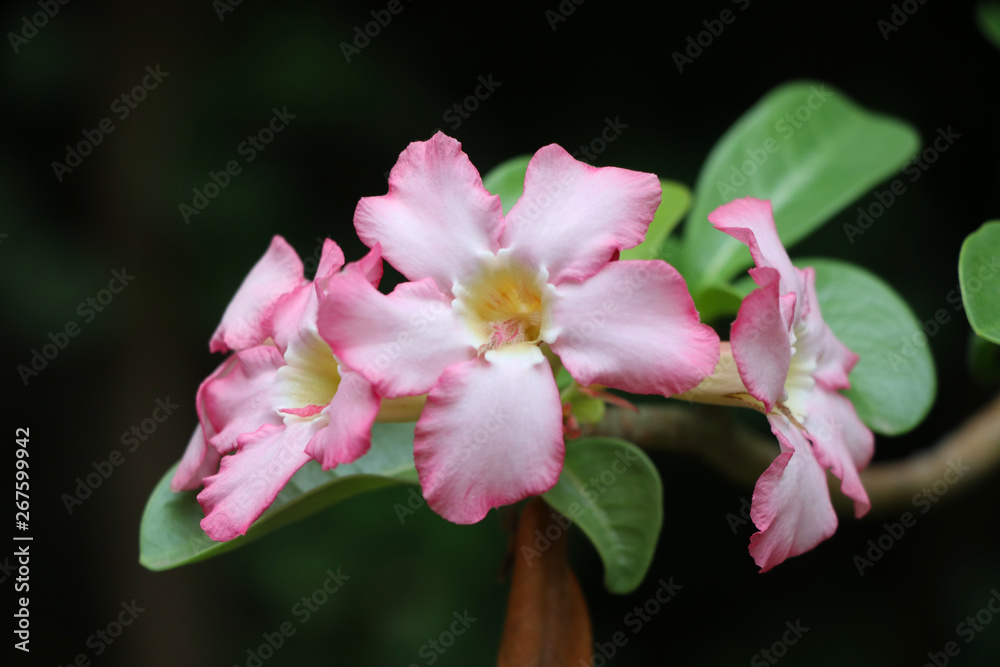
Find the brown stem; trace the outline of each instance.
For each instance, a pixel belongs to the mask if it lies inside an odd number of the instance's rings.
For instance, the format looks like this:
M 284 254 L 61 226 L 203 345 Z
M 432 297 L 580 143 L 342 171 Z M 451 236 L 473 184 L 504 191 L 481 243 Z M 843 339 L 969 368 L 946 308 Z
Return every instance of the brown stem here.
M 680 452 L 701 456 L 721 470 L 728 478 L 750 488 L 778 453 L 775 438 L 757 433 L 731 420 L 724 409 L 705 405 L 668 405 L 641 405 L 638 413 L 610 409 L 602 422 L 586 429 L 584 435 L 602 435 L 623 438 L 645 448 Z M 969 468 L 961 477 L 963 488 L 970 486 L 968 482 L 983 479 L 1000 460 L 1000 395 L 931 447 L 905 459 L 874 464 L 861 472 L 861 479 L 872 502 L 873 514 L 888 514 L 910 506 L 915 495 L 944 477 L 953 464 L 961 463 Z M 850 511 L 850 504 L 838 492 L 834 497 L 838 509 Z M 839 489 L 839 482 L 833 482 L 830 488 Z
M 592 664 L 592 632 L 585 598 L 567 558 L 567 530 L 555 520 L 558 514 L 539 497 L 528 502 L 521 517 L 516 534 L 513 572 L 502 641 L 498 659 L 498 667 L 576 667 L 580 664 Z

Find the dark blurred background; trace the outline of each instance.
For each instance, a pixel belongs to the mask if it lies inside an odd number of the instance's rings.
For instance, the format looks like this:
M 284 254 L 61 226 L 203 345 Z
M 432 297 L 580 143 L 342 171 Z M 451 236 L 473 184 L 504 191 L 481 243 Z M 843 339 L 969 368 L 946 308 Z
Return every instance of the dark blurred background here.
M 830 83 L 863 105 L 912 122 L 926 142 L 949 125 L 962 137 L 863 235 L 850 244 L 841 226 L 856 219 L 853 206 L 793 250 L 793 255 L 828 255 L 867 265 L 901 292 L 921 319 L 931 319 L 957 285 L 956 261 L 962 238 L 987 219 L 1000 217 L 1000 136 L 996 124 L 1000 54 L 977 30 L 971 3 L 909 2 L 915 13 L 886 39 L 876 23 L 893 13 L 892 3 L 667 3 L 655 13 L 620 2 L 553 0 L 526 9 L 499 5 L 409 2 L 347 62 L 342 46 L 389 3 L 118 2 L 65 4 L 34 33 L 22 21 L 42 11 L 34 0 L 17 0 L 0 11 L 6 42 L 0 73 L 6 111 L 0 169 L 0 258 L 8 396 L 5 434 L 31 427 L 31 655 L 15 652 L 16 664 L 70 665 L 82 653 L 96 665 L 248 665 L 248 654 L 288 620 L 299 629 L 265 665 L 495 665 L 507 592 L 498 578 L 507 538 L 497 512 L 475 527 L 454 527 L 424 508 L 401 524 L 392 506 L 407 499 L 405 487 L 354 499 L 228 555 L 161 574 L 138 565 L 138 528 L 143 506 L 156 481 L 181 454 L 195 423 L 193 392 L 217 363 L 206 343 L 236 287 L 277 232 L 308 258 L 329 235 L 354 259 L 364 250 L 352 231 L 352 213 L 359 197 L 385 193 L 387 172 L 408 142 L 427 138 L 439 128 L 458 138 L 480 171 L 554 141 L 572 150 L 598 136 L 609 118 L 628 125 L 594 163 L 648 171 L 693 185 L 703 159 L 719 135 L 770 88 L 793 78 L 814 78 Z M 575 535 L 572 554 L 591 608 L 595 641 L 606 643 L 621 629 L 630 638 L 608 664 L 772 664 L 760 654 L 798 620 L 810 630 L 780 660 L 787 665 L 920 665 L 954 639 L 962 650 L 949 665 L 992 665 L 1000 651 L 1000 618 L 964 643 L 955 626 L 984 607 L 1000 582 L 997 471 L 976 487 L 955 487 L 861 578 L 853 562 L 899 513 L 842 520 L 837 535 L 813 551 L 760 576 L 747 552 L 750 524 L 731 530 L 727 517 L 752 490 L 734 486 L 699 461 L 660 454 L 667 515 L 657 557 L 644 585 L 629 597 L 604 592 L 601 564 L 586 539 Z M 902 458 L 931 445 L 996 392 L 973 381 L 965 365 L 969 326 L 958 312 L 930 341 L 939 373 L 940 397 L 926 422 L 908 435 L 877 439 L 878 460 Z M 681 74 L 670 56 L 728 7 L 738 16 Z M 61 498 L 116 448 L 125 460 L 71 515 Z M 27 386 L 15 370 L 72 320 L 81 330 Z M 685 588 L 635 634 L 624 618 L 670 577 Z M 351 579 L 303 625 L 291 609 L 338 568 Z M 188 223 L 179 209 L 232 159 L 244 168 Z M 60 181 L 52 166 L 106 117 L 115 128 Z M 180 405 L 134 452 L 122 446 L 121 434 L 151 416 L 158 399 Z M 285 108 L 295 118 L 249 163 L 238 146 Z M 441 656 L 425 646 L 465 611 L 478 620 Z M 110 645 L 92 637 L 133 601 L 145 611 Z M 79 308 L 123 269 L 135 278 L 100 311 Z M 476 91 L 481 76 L 498 84 L 466 119 L 447 111 Z M 146 67 L 166 73 L 124 117 L 120 96 L 148 78 Z M 5 567 L 0 585 L 11 591 L 14 577 Z

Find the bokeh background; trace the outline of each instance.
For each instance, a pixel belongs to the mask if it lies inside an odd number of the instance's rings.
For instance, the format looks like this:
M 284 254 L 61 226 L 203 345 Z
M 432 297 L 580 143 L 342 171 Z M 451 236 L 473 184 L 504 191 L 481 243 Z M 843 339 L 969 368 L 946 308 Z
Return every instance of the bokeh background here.
M 499 576 L 507 540 L 502 514 L 471 527 L 452 526 L 424 508 L 400 523 L 393 506 L 407 501 L 407 488 L 391 489 L 352 500 L 218 559 L 158 574 L 138 565 L 138 525 L 145 501 L 157 480 L 181 454 L 195 423 L 193 392 L 218 362 L 207 350 L 208 339 L 237 285 L 278 232 L 306 257 L 318 255 L 321 238 L 334 237 L 352 259 L 364 250 L 351 229 L 357 198 L 386 192 L 386 174 L 405 145 L 441 129 L 458 138 L 481 171 L 554 141 L 572 150 L 598 136 L 609 117 L 628 125 L 594 162 L 647 171 L 694 185 L 700 164 L 718 136 L 768 89 L 794 78 L 828 81 L 864 106 L 908 120 L 926 141 L 950 125 L 962 138 L 863 235 L 850 244 L 841 226 L 856 219 L 852 206 L 792 252 L 860 262 L 894 285 L 923 320 L 949 304 L 961 240 L 985 220 L 1000 217 L 1000 137 L 996 122 L 1000 53 L 976 29 L 972 3 L 912 2 L 917 11 L 886 40 L 876 23 L 892 13 L 892 3 L 783 3 L 754 1 L 680 74 L 670 56 L 733 2 L 668 3 L 654 11 L 622 2 L 553 0 L 528 7 L 410 2 L 348 63 L 341 45 L 388 3 L 228 3 L 203 0 L 179 3 L 67 3 L 17 51 L 6 37 L 0 79 L 6 109 L 0 162 L 0 296 L 4 307 L 5 433 L 30 426 L 32 488 L 31 655 L 15 652 L 16 664 L 69 665 L 82 653 L 96 665 L 248 665 L 248 653 L 287 620 L 298 630 L 265 665 L 432 665 L 495 665 L 507 593 Z M 599 643 L 626 629 L 629 641 L 608 664 L 748 664 L 798 619 L 810 630 L 781 660 L 786 665 L 919 665 L 956 636 L 956 624 L 983 608 L 1000 581 L 999 472 L 970 488 L 956 487 L 861 578 L 852 562 L 898 513 L 842 522 L 835 538 L 761 576 L 746 551 L 751 525 L 731 530 L 728 518 L 750 494 L 698 460 L 656 453 L 665 486 L 666 521 L 655 562 L 643 586 L 627 597 L 606 594 L 598 556 L 579 534 L 571 545 Z M 965 365 L 969 327 L 959 312 L 931 340 L 941 393 L 927 421 L 908 435 L 877 440 L 879 460 L 902 458 L 932 445 L 997 391 L 975 383 Z M 81 332 L 26 387 L 15 369 L 72 320 Z M 114 449 L 124 450 L 124 462 L 70 515 L 61 498 Z M 186 223 L 177 209 L 233 158 L 245 167 L 203 211 Z M 1000 652 L 1000 619 L 993 620 L 949 665 L 992 665 Z M 107 117 L 116 128 L 60 182 L 51 165 Z M 623 619 L 671 577 L 685 588 L 634 635 Z M 295 117 L 250 164 L 237 151 L 242 141 L 266 125 L 276 107 Z M 351 579 L 303 624 L 292 608 L 338 568 Z M 151 416 L 158 398 L 180 405 L 134 452 L 121 446 L 121 434 Z M 122 120 L 112 102 L 142 81 L 147 66 L 170 73 Z M 77 309 L 124 267 L 135 279 L 88 321 Z M 89 638 L 133 600 L 145 611 L 109 646 Z M 441 656 L 424 647 L 465 610 L 477 621 Z M 448 110 L 475 91 L 480 76 L 500 83 L 458 126 Z M 22 31 L 22 18 L 40 11 L 36 2 L 17 0 L 0 11 L 3 33 Z M 5 570 L 0 585 L 12 594 L 14 576 Z M 565 13 L 553 31 L 547 11 Z

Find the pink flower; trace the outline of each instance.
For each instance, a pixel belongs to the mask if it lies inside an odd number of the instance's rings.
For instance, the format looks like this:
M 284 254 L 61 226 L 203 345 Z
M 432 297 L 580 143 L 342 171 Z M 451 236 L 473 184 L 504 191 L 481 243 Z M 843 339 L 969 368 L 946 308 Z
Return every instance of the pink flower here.
M 345 264 L 342 252 L 331 239 L 325 242 L 314 283 L 304 279 L 302 261 L 284 239 L 276 235 L 264 256 L 252 269 L 233 298 L 211 340 L 212 351 L 235 350 L 199 388 L 197 398 L 199 424 L 170 486 L 176 491 L 206 486 L 198 497 L 206 515 L 200 524 L 209 536 L 221 542 L 243 534 L 273 500 L 295 472 L 314 457 L 328 468 L 357 459 L 370 448 L 370 429 L 381 404 L 370 383 L 338 363 L 316 329 L 317 305 L 329 279 Z M 376 285 L 382 274 L 377 245 L 364 259 L 344 269 Z
M 753 496 L 751 516 L 759 531 L 751 537 L 750 552 L 763 573 L 789 557 L 808 551 L 835 533 L 837 519 L 830 500 L 825 471 L 829 470 L 841 481 L 841 491 L 855 501 L 855 516 L 863 516 L 871 507 L 858 473 L 868 464 L 873 453 L 874 436 L 857 415 L 851 402 L 837 390 L 849 388 L 848 374 L 859 359 L 836 338 L 823 319 L 816 294 L 814 270 L 794 268 L 777 234 L 770 202 L 746 198 L 719 207 L 707 217 L 715 227 L 747 245 L 757 266 L 749 272 L 759 287 L 744 299 L 731 331 L 732 352 L 741 380 L 751 395 L 761 403 L 782 451 L 758 480 Z
M 480 177 L 457 141 L 439 132 L 428 141 L 409 144 L 390 174 L 388 195 L 361 199 L 355 215 L 355 226 L 365 244 L 383 247 L 385 258 L 409 280 L 385 296 L 355 272 L 345 272 L 330 280 L 330 291 L 320 305 L 320 331 L 339 358 L 372 383 L 384 398 L 429 394 L 415 433 L 415 462 L 425 497 L 434 510 L 455 523 L 475 523 L 491 509 L 548 490 L 557 482 L 563 463 L 562 407 L 550 363 L 555 354 L 581 385 L 599 384 L 637 393 L 676 394 L 694 386 L 716 366 L 719 337 L 700 321 L 682 277 L 662 261 L 616 261 L 619 251 L 641 243 L 661 196 L 656 176 L 617 168 L 594 168 L 578 161 L 556 144 L 538 150 L 527 168 L 523 195 L 505 218 L 499 198 L 485 191 Z

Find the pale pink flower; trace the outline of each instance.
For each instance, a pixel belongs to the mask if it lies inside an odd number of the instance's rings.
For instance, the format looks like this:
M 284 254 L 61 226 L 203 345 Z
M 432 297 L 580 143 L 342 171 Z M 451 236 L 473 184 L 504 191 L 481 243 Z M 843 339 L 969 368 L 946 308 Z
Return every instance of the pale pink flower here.
M 478 522 L 491 509 L 550 489 L 558 480 L 564 457 L 561 402 L 548 357 L 554 353 L 581 385 L 599 384 L 635 393 L 677 394 L 692 387 L 713 370 L 719 354 L 718 336 L 700 321 L 681 275 L 663 261 L 616 261 L 620 250 L 640 244 L 660 200 L 660 185 L 655 175 L 614 168 L 595 168 L 578 161 L 556 144 L 541 148 L 528 165 L 523 195 L 505 217 L 498 197 L 485 190 L 480 177 L 457 141 L 438 132 L 429 141 L 410 143 L 391 172 L 388 195 L 361 199 L 355 215 L 355 226 L 365 244 L 382 247 L 385 258 L 409 280 L 385 296 L 355 272 L 334 276 L 320 307 L 320 331 L 339 358 L 375 385 L 384 398 L 430 394 L 415 430 L 415 462 L 425 498 L 436 512 L 456 523 Z
M 837 522 L 827 487 L 827 469 L 841 480 L 841 491 L 854 501 L 856 517 L 867 513 L 871 504 L 858 476 L 873 454 L 874 436 L 856 414 L 852 402 L 837 391 L 849 388 L 848 375 L 859 357 L 843 345 L 823 320 L 815 289 L 815 272 L 810 268 L 794 268 L 777 234 L 770 202 L 745 197 L 715 209 L 707 218 L 718 229 L 748 245 L 756 267 L 749 272 L 759 287 L 744 299 L 731 331 L 731 350 L 743 385 L 761 404 L 782 451 L 758 480 L 753 496 L 751 516 L 759 531 L 751 537 L 750 552 L 763 572 L 789 558 L 809 550 L 835 533 Z
M 282 237 L 276 235 L 264 257 L 253 267 L 227 308 L 209 346 L 214 351 L 234 351 L 200 387 L 197 396 L 199 424 L 170 486 L 176 491 L 206 486 L 198 497 L 206 515 L 200 524 L 210 537 L 223 542 L 244 533 L 269 505 L 295 472 L 314 457 L 328 467 L 355 460 L 370 448 L 370 429 L 381 403 L 371 384 L 339 363 L 316 329 L 317 305 L 329 279 L 345 264 L 341 250 L 331 239 L 325 242 L 314 282 L 304 279 L 301 259 Z M 377 245 L 365 258 L 345 269 L 376 285 L 381 276 L 381 261 Z

